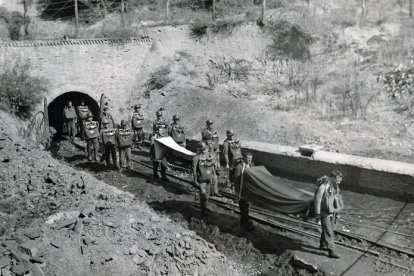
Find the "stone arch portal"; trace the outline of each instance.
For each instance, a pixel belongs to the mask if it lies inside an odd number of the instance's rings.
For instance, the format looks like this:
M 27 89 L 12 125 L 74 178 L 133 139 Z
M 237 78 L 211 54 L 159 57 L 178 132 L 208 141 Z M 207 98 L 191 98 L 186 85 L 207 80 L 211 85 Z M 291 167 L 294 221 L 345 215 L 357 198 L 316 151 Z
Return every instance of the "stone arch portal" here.
M 49 125 L 56 129 L 58 135 L 62 135 L 64 128 L 64 116 L 63 114 L 64 108 L 68 101 L 72 101 L 73 106 L 77 106 L 81 104 L 82 101 L 84 101 L 91 111 L 93 115 L 95 120 L 98 120 L 100 115 L 100 107 L 97 101 L 95 101 L 92 97 L 85 93 L 74 91 L 70 91 L 60 95 L 50 102 L 48 106 Z

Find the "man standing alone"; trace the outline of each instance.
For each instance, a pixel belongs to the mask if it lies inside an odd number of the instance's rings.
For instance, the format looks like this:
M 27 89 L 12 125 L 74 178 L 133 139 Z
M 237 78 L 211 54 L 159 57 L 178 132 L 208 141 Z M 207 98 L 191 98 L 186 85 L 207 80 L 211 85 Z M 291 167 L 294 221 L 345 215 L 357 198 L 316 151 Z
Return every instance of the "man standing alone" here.
M 68 101 L 67 106 L 65 106 L 64 111 L 64 117 L 67 128 L 67 134 L 72 141 L 73 141 L 76 133 L 76 122 L 77 116 L 76 111 L 71 101 Z

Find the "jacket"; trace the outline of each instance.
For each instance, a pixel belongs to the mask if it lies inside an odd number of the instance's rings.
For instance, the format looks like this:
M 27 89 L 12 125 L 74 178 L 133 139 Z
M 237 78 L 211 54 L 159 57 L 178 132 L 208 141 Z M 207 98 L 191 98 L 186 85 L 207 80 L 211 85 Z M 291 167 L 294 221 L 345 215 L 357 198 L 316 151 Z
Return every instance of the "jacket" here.
M 209 153 L 198 153 L 193 159 L 193 163 L 192 170 L 193 172 L 194 182 L 197 186 L 200 182 L 204 182 L 212 180 L 215 175 L 217 162 L 214 155 L 212 155 Z
M 335 208 L 334 207 L 334 190 L 331 183 L 327 182 L 328 183 L 321 184 L 317 189 L 315 192 L 314 200 L 315 208 L 315 214 L 317 215 L 321 215 L 321 217 L 326 217 L 331 215 L 336 212 Z
M 233 140 L 226 139 L 223 144 L 223 153 L 225 161 L 225 163 L 231 166 L 233 165 L 235 159 L 240 157 L 242 156 L 241 151 L 241 144 L 240 140 Z

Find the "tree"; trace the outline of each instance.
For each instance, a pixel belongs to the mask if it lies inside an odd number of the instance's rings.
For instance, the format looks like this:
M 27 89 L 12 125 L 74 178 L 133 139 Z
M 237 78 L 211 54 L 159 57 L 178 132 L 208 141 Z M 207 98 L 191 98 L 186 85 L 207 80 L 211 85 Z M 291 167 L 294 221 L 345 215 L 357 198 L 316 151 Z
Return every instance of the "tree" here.
M 34 0 L 22 0 L 23 4 L 24 11 L 23 18 L 24 30 L 25 36 L 28 36 L 29 34 L 29 30 L 30 18 L 27 13 L 28 13 L 28 9 L 31 5 L 33 1 Z
M 361 0 L 362 15 L 363 18 L 365 18 L 366 12 L 366 0 Z
M 170 0 L 166 0 L 166 21 L 169 22 L 170 17 L 169 13 L 170 15 Z
M 215 21 L 216 19 L 216 0 L 212 0 L 212 20 Z
M 413 17 L 412 8 L 412 0 L 409 0 L 409 16 L 412 17 Z

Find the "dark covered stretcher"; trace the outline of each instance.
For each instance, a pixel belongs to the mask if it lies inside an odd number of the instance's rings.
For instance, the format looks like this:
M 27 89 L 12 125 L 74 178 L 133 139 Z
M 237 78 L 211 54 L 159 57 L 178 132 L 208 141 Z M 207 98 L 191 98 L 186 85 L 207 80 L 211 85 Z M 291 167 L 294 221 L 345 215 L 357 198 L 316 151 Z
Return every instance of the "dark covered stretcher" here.
M 303 213 L 309 210 L 313 206 L 314 192 L 317 186 L 304 183 L 293 181 L 283 178 L 274 176 L 263 166 L 262 166 L 248 168 L 244 171 L 241 188 L 241 197 L 248 201 L 253 205 L 269 211 L 290 214 Z

